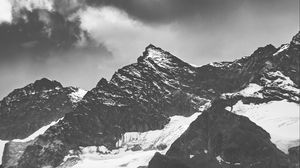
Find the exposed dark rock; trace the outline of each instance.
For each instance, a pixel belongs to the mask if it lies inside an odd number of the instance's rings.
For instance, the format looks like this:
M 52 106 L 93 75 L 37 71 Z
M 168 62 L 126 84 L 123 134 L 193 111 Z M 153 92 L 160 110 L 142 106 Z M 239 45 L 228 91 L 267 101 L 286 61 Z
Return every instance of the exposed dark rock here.
M 175 105 L 185 104 L 189 101 L 195 100 L 197 96 L 189 93 L 189 85 L 192 81 L 185 80 L 193 77 L 195 72 L 195 68 L 164 51 L 158 48 L 148 47 L 137 63 L 127 66 L 117 71 L 109 82 L 102 78 L 95 88 L 88 92 L 74 112 L 66 114 L 63 120 L 53 127 L 52 127 L 31 146 L 27 148 L 19 163 L 21 167 L 39 167 L 51 165 L 56 166 L 60 164 L 63 158 L 68 152 L 68 150 L 81 146 L 87 146 L 94 145 L 99 146 L 103 145 L 110 149 L 115 148 L 115 144 L 124 132 L 137 131 L 141 132 L 149 130 L 160 129 L 169 121 L 168 116 L 178 114 L 189 115 L 198 110 L 191 108 L 191 111 L 173 111 L 169 110 Z M 181 95 L 188 95 L 181 100 L 179 96 L 176 101 L 172 101 L 178 90 L 182 90 Z M 193 104 L 205 104 L 208 100 L 200 99 Z M 44 146 L 51 146 L 52 148 L 45 149 Z M 31 155 L 38 155 L 42 157 L 36 157 Z M 60 155 L 56 155 L 57 151 Z
M 163 166 L 174 166 L 178 163 L 182 167 L 262 167 L 283 168 L 289 166 L 288 157 L 280 151 L 271 143 L 269 134 L 245 117 L 240 117 L 223 109 L 227 106 L 231 106 L 240 100 L 251 102 L 264 100 L 285 99 L 284 90 L 271 86 L 266 90 L 262 99 L 258 99 L 254 97 L 247 98 L 236 96 L 229 99 L 214 99 L 223 93 L 239 91 L 250 83 L 254 83 L 265 86 L 263 79 L 273 80 L 272 76 L 265 76 L 270 72 L 280 71 L 283 75 L 290 78 L 299 87 L 299 81 L 299 50 L 294 39 L 290 47 L 281 50 L 269 45 L 258 49 L 250 56 L 231 62 L 224 62 L 211 64 L 196 68 L 184 62 L 167 52 L 152 45 L 148 46 L 142 56 L 138 58 L 137 62 L 119 69 L 113 76 L 111 80 L 101 79 L 95 88 L 88 92 L 84 98 L 72 113 L 67 113 L 62 121 L 49 129 L 32 144 L 25 149 L 17 167 L 24 168 L 38 168 L 46 166 L 57 166 L 61 164 L 65 155 L 72 149 L 76 149 L 80 146 L 105 146 L 109 149 L 116 148 L 115 144 L 125 132 L 137 131 L 142 132 L 161 128 L 169 121 L 169 117 L 173 115 L 191 115 L 202 105 L 208 101 L 214 100 L 212 106 L 209 111 L 203 113 L 190 127 L 172 146 L 165 156 L 158 155 L 152 160 L 155 167 L 159 161 Z M 293 94 L 289 92 L 288 97 Z
M 55 81 L 51 81 L 48 79 L 44 78 L 35 82 L 24 87 L 25 88 L 16 89 L 12 92 L 0 102 L 0 139 L 3 140 L 21 139 L 25 138 L 43 126 L 48 124 L 61 118 L 67 113 L 72 111 L 75 107 L 76 103 L 72 102 L 72 99 L 69 94 L 77 91 L 77 88 L 69 87 L 64 88 L 59 82 Z
M 290 148 L 288 152 L 289 152 L 289 157 L 292 165 L 291 168 L 299 168 L 300 166 L 300 146 L 296 146 L 298 147 L 294 147 Z
M 5 168 L 17 166 L 18 162 L 20 158 L 24 152 L 27 146 L 31 145 L 35 141 L 21 142 L 15 142 L 11 141 L 7 143 L 6 142 L 5 147 L 3 152 L 2 163 L 3 168 Z
M 167 165 L 175 162 L 184 164 L 188 168 L 204 167 L 258 167 L 256 168 L 265 167 L 263 168 L 289 167 L 289 162 L 288 158 L 284 153 L 277 149 L 275 145 L 271 143 L 269 134 L 245 117 L 236 115 L 227 111 L 220 107 L 212 105 L 212 106 L 209 110 L 204 112 L 194 121 L 183 135 L 172 144 L 166 155 L 160 159 L 154 160 L 148 164 L 150 168 L 160 167 L 154 165 Z
M 175 159 L 170 158 L 162 155 L 159 153 L 155 153 L 154 157 L 153 157 L 149 163 L 149 164 L 148 168 L 190 168 L 179 161 Z

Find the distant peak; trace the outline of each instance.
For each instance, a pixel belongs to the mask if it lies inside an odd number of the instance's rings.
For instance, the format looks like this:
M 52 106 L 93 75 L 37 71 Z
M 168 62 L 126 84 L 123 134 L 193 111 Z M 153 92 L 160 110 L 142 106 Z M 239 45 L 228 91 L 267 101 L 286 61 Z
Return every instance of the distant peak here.
M 142 55 L 137 59 L 138 63 L 143 63 L 155 65 L 165 69 L 169 69 L 173 68 L 179 64 L 191 66 L 180 59 L 173 55 L 169 52 L 162 49 L 153 45 L 154 44 L 149 44 L 145 49 L 145 50 Z
M 157 49 L 159 48 L 153 45 L 154 44 L 149 44 L 146 48 L 146 50 L 151 49 Z
M 167 54 L 171 54 L 167 52 L 160 48 L 153 45 L 154 44 L 149 44 L 145 49 L 144 55 L 148 55 L 148 56 L 152 53 L 156 53 L 160 55 Z M 162 54 L 159 54 L 160 53 Z
M 57 87 L 61 88 L 64 86 L 60 85 L 62 84 L 54 80 L 50 80 L 46 78 L 41 78 L 43 79 L 37 80 L 35 81 L 32 86 L 35 88 L 33 89 L 40 90 L 46 90 L 53 89 Z
M 138 58 L 138 62 L 139 62 L 146 59 L 150 58 L 151 59 L 157 59 L 161 57 L 166 57 L 164 56 L 169 55 L 171 54 L 167 52 L 160 48 L 153 45 L 154 44 L 150 44 L 145 48 L 145 52 L 144 50 L 143 55 Z
M 274 53 L 276 51 L 276 47 L 270 44 L 269 44 L 264 47 L 260 47 L 256 50 L 254 52 L 252 55 L 263 56 L 268 55 L 270 53 Z
M 105 78 L 101 78 L 99 82 L 97 83 L 96 87 L 102 87 L 107 85 L 108 83 L 108 82 Z
M 42 78 L 40 79 L 35 81 L 34 83 L 48 83 L 52 81 L 47 78 Z
M 291 44 L 294 45 L 300 45 L 300 30 L 292 39 Z

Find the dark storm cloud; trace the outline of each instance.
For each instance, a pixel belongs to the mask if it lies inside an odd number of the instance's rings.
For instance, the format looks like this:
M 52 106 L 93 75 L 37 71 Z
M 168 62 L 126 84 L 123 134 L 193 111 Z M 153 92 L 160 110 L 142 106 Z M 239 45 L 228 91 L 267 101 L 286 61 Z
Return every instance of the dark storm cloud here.
M 95 5 L 104 6 L 114 6 L 121 9 L 125 10 L 128 14 L 137 19 L 147 22 L 156 22 L 160 23 L 183 19 L 192 15 L 198 14 L 205 15 L 207 14 L 212 15 L 215 13 L 220 13 L 225 12 L 229 10 L 242 2 L 242 0 L 232 0 L 230 1 L 235 3 L 228 3 L 230 0 L 169 0 L 120 0 L 87 0 L 87 4 L 95 6 Z
M 112 6 L 116 7 L 125 11 L 134 18 L 140 20 L 144 22 L 155 23 L 162 23 L 175 21 L 179 21 L 197 15 L 201 16 L 203 18 L 214 19 L 220 17 L 222 18 L 243 5 L 243 4 L 247 3 L 258 6 L 263 5 L 276 6 L 281 0 L 86 0 L 88 5 L 95 6 Z
M 86 3 L 86 0 L 53 0 L 53 7 L 55 11 L 66 17 L 71 15 L 75 13 L 79 10 L 85 7 Z
M 94 52 L 96 50 L 105 50 L 105 47 L 99 45 L 90 37 L 88 33 L 80 28 L 80 21 L 77 17 L 71 20 L 68 19 L 58 12 L 54 11 L 49 11 L 42 9 L 35 9 L 31 11 L 24 8 L 17 13 L 19 14 L 14 16 L 12 23 L 2 23 L 0 26 L 0 56 L 1 62 L 20 60 L 26 59 L 39 60 L 43 60 L 53 56 L 63 56 L 63 53 L 74 49 L 78 50 L 82 49 L 86 51 Z

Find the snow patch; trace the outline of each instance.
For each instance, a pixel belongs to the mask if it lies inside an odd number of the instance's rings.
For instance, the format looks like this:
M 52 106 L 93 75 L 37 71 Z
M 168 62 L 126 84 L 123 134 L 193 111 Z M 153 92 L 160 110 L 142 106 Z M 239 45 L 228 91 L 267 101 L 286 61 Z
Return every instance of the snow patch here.
M 276 80 L 271 80 L 264 77 L 263 79 L 262 77 L 262 81 L 265 82 L 265 86 L 268 87 L 274 87 L 282 89 L 293 93 L 299 95 L 300 93 L 300 91 L 296 84 L 288 77 L 284 75 L 279 71 L 275 71 L 277 72 L 271 72 L 267 73 L 267 76 L 270 78 L 272 78 Z
M 161 130 L 157 130 L 144 132 L 129 132 L 125 133 L 122 137 L 115 145 L 120 148 L 110 151 L 105 148 L 102 150 L 106 152 L 100 152 L 100 147 L 86 147 L 81 149 L 83 153 L 79 154 L 80 161 L 75 165 L 71 168 L 97 168 L 101 165 L 101 168 L 117 168 L 121 167 L 132 168 L 136 168 L 140 166 L 147 166 L 149 162 L 157 151 L 158 152 L 165 154 L 173 142 L 182 135 L 193 121 L 202 113 L 198 112 L 189 117 L 179 116 L 174 116 L 170 118 L 170 122 Z M 70 155 L 66 156 L 65 161 L 72 156 L 70 151 Z
M 244 97 L 248 97 L 263 98 L 263 94 L 261 92 L 263 91 L 264 87 L 254 83 L 250 83 L 247 87 L 237 92 L 231 93 L 225 93 L 220 96 L 220 98 L 226 99 L 232 97 L 237 96 L 235 95 L 240 95 Z
M 216 158 L 219 163 L 220 163 L 224 160 L 220 157 L 222 156 L 217 156 Z
M 279 71 L 274 71 L 276 72 L 270 72 L 266 73 L 264 77 L 261 78 L 262 86 L 259 85 L 254 83 L 250 83 L 247 87 L 237 92 L 231 93 L 225 93 L 221 95 L 221 98 L 225 99 L 236 96 L 236 95 L 240 95 L 244 97 L 250 97 L 263 99 L 264 98 L 264 94 L 265 92 L 269 92 L 275 90 L 282 94 L 283 95 L 287 96 L 291 99 L 295 101 L 299 101 L 300 91 L 297 85 L 288 77 L 284 75 Z
M 240 163 L 233 163 L 225 161 L 220 155 L 216 157 L 216 160 L 220 163 L 224 162 L 225 163 L 231 165 L 240 165 Z
M 117 155 L 115 155 L 97 156 L 97 153 L 92 156 L 82 156 L 82 160 L 77 163 L 73 168 L 100 168 L 98 167 L 105 168 L 118 168 L 122 167 L 131 168 L 136 168 L 142 165 L 147 165 L 151 159 L 154 155 L 156 151 L 152 150 L 153 151 L 135 151 L 137 152 L 130 151 L 124 152 Z
M 280 101 L 272 101 L 267 103 L 257 104 L 243 104 L 242 100 L 233 106 L 233 112 L 239 115 L 242 115 L 247 117 L 252 121 L 267 131 L 271 136 L 271 141 L 281 150 L 286 153 L 288 153 L 288 149 L 295 146 L 299 145 L 300 128 L 299 117 L 299 104 L 284 100 Z
M 9 141 L 1 140 L 0 141 L 0 166 L 2 163 L 2 158 L 5 146 L 5 144 Z
M 95 146 L 91 146 L 87 147 L 80 147 L 82 154 L 85 155 L 92 153 L 96 153 L 96 152 L 105 154 L 111 152 L 104 146 L 97 147 Z
M 217 62 L 213 62 L 208 64 L 211 66 L 216 67 L 224 67 L 224 64 Z
M 149 48 L 147 49 L 148 53 L 147 58 L 151 58 L 151 60 L 153 60 L 156 64 L 157 65 L 165 69 L 166 69 L 170 70 L 175 68 L 177 65 L 171 61 L 171 59 L 168 55 L 157 49 Z M 152 65 L 151 65 L 154 70 L 156 68 Z
M 198 112 L 189 117 L 177 116 L 173 116 L 170 121 L 162 130 L 158 130 L 143 132 L 128 132 L 123 135 L 121 139 L 117 142 L 116 146 L 118 147 L 130 149 L 137 145 L 142 148 L 140 149 L 147 150 L 153 150 L 158 148 L 162 145 L 166 145 L 166 148 L 162 151 L 167 151 L 168 149 L 175 140 L 180 137 L 185 130 L 189 127 L 190 123 L 194 121 L 201 113 Z
M 263 97 L 262 93 L 258 92 L 263 90 L 263 87 L 254 83 L 250 83 L 247 87 L 240 91 L 239 92 L 242 96 L 247 97 L 256 97 L 263 98 Z
M 281 46 L 279 50 L 275 53 L 274 52 L 273 56 L 279 55 L 278 54 L 289 48 L 290 45 L 288 44 L 284 44 L 286 45 Z
M 38 130 L 26 138 L 24 139 L 15 139 L 11 141 L 15 142 L 27 142 L 33 140 L 40 135 L 45 133 L 46 130 L 52 126 L 56 124 L 61 120 L 62 120 L 62 118 L 56 121 L 54 121 L 47 125 L 42 127 Z
M 87 92 L 87 91 L 80 88 L 78 88 L 78 90 L 74 92 L 73 92 L 70 94 L 68 95 L 71 97 L 71 101 L 75 103 L 76 103 L 82 100 L 82 99 Z
M 163 56 L 164 54 L 160 51 L 156 49 L 150 48 L 148 48 L 147 51 L 148 51 L 148 55 L 147 58 L 149 58 L 149 57 L 153 59 L 153 60 L 157 62 L 161 62 L 163 60 Z

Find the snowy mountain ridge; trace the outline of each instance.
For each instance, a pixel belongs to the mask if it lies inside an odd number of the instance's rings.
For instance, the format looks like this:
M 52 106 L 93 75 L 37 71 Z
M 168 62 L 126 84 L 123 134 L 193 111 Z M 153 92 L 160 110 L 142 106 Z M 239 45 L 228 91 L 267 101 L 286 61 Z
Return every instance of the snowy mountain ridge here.
M 126 66 L 120 69 L 112 76 L 111 80 L 101 79 L 95 87 L 86 93 L 80 89 L 64 95 L 72 101 L 77 102 L 72 96 L 79 95 L 79 101 L 71 112 L 65 114 L 64 118 L 48 129 L 25 148 L 19 159 L 15 160 L 13 165 L 7 161 L 3 163 L 4 167 L 14 166 L 18 168 L 29 168 L 55 167 L 59 168 L 107 167 L 142 167 L 147 166 L 151 168 L 196 168 L 200 167 L 217 168 L 226 167 L 283 168 L 298 165 L 292 158 L 296 157 L 295 149 L 299 144 L 298 132 L 299 118 L 297 111 L 299 107 L 299 59 L 300 51 L 298 46 L 299 32 L 289 44 L 276 48 L 270 45 L 257 49 L 252 55 L 230 62 L 213 63 L 199 67 L 192 66 L 166 51 L 153 45 L 149 45 L 135 63 Z

